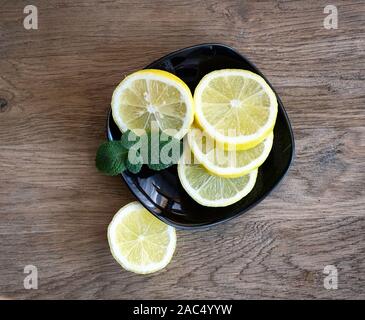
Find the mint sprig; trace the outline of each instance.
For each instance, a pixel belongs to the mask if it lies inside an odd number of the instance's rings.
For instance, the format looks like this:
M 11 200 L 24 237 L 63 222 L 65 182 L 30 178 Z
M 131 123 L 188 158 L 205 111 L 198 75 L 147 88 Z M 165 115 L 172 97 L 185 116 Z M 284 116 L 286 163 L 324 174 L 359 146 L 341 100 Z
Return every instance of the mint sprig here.
M 128 154 L 128 150 L 122 145 L 121 141 L 109 141 L 101 144 L 98 149 L 96 157 L 96 165 L 97 169 L 107 175 L 113 176 L 121 173 L 126 169 L 125 160 Z
M 148 158 L 144 159 L 150 169 L 157 171 L 165 169 L 178 162 L 183 150 L 183 145 L 181 141 L 174 138 L 166 134 L 167 133 L 160 132 L 159 137 L 159 148 L 152 148 L 154 147 L 148 149 Z M 149 142 L 151 146 L 151 137 L 152 133 L 149 133 L 148 138 L 149 136 Z M 159 161 L 154 161 L 157 157 Z
M 133 132 L 129 130 L 122 135 L 121 140 L 115 141 L 110 141 L 102 143 L 98 149 L 96 157 L 96 166 L 99 171 L 112 176 L 120 174 L 126 169 L 133 173 L 138 173 L 141 169 L 143 164 L 147 164 L 150 169 L 159 171 L 167 168 L 177 163 L 182 153 L 183 145 L 180 141 L 162 132 L 148 132 L 141 136 L 137 135 Z M 156 138 L 158 142 L 156 145 Z

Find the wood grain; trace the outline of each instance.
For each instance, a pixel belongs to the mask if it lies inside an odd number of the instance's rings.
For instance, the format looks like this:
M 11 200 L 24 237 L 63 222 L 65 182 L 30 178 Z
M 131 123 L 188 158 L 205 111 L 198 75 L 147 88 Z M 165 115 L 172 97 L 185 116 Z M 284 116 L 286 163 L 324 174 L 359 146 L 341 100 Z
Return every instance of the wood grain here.
M 328 30 L 323 27 L 325 1 L 197 1 L 92 0 L 66 1 L 33 1 L 39 12 L 39 30 L 25 30 L 22 24 L 25 1 L 0 1 L 0 294 L 0 298 L 78 298 L 82 299 L 143 298 L 305 298 L 365 299 L 365 58 L 365 6 L 363 1 L 336 1 L 339 18 L 338 30 Z M 292 123 L 296 140 L 296 159 L 287 177 L 271 195 L 246 215 L 206 231 L 179 231 L 177 248 L 173 261 L 165 270 L 151 276 L 138 276 L 119 269 L 108 251 L 106 228 L 116 210 L 134 199 L 120 179 L 101 176 L 93 166 L 96 147 L 104 139 L 105 119 L 113 89 L 123 76 L 176 49 L 204 42 L 222 42 L 234 47 L 253 61 L 270 80 L 283 100 Z M 23 267 L 29 264 L 37 265 L 39 272 L 39 290 L 23 289 Z M 337 291 L 323 288 L 323 267 L 331 264 L 338 268 L 339 282 Z

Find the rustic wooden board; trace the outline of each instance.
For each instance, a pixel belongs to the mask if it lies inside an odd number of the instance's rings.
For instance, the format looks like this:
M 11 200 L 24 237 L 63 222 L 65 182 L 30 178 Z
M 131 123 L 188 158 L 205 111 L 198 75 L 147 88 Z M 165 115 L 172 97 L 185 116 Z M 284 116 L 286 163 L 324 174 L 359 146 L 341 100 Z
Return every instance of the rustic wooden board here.
M 365 81 L 365 1 L 336 1 L 339 19 L 338 30 L 328 30 L 323 27 L 325 1 L 238 1 L 234 0 L 128 1 L 123 0 L 31 1 L 39 10 L 39 30 L 24 30 L 23 23 L 25 1 L 7 0 L 0 3 L 0 298 L 233 298 L 365 298 Z M 221 42 L 232 46 L 255 62 L 278 91 L 291 119 L 296 139 L 296 159 L 287 177 L 271 195 L 246 215 L 206 231 L 179 231 L 177 249 L 172 263 L 162 272 L 148 276 L 134 275 L 119 268 L 108 251 L 106 228 L 116 210 L 134 199 L 119 178 L 104 177 L 95 170 L 94 161 L 96 148 L 105 137 L 105 119 L 113 89 L 123 76 L 174 50 L 203 42 Z M 23 268 L 29 264 L 37 265 L 39 272 L 39 290 L 25 290 Z M 328 290 L 323 287 L 323 267 L 334 264 L 338 269 L 338 290 Z

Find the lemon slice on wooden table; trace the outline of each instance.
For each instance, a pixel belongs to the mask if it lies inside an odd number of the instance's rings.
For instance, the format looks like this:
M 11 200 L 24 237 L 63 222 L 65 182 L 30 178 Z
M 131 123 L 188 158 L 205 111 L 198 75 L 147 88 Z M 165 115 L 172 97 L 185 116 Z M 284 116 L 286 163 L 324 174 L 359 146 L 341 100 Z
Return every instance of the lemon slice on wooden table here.
M 138 130 L 151 130 L 151 122 L 155 122 L 162 131 L 180 140 L 187 132 L 193 121 L 194 115 L 194 102 L 189 88 L 183 81 L 174 75 L 166 71 L 151 69 L 145 69 L 133 73 L 125 78 L 117 87 L 114 91 L 111 102 L 113 119 L 121 131 L 131 130 L 138 134 Z
M 200 164 L 195 160 L 190 161 L 193 156 L 188 158 L 190 150 L 186 150 L 183 155 L 178 164 L 178 175 L 181 183 L 186 192 L 197 202 L 203 206 L 214 207 L 224 207 L 232 204 L 240 200 L 248 194 L 253 188 L 256 181 L 258 171 L 256 168 L 248 174 L 237 178 L 226 178 L 211 174 Z
M 119 210 L 115 215 L 108 228 L 108 239 L 111 252 L 116 261 L 125 269 L 136 273 L 143 274 L 152 273 L 163 269 L 170 261 L 173 255 L 176 245 L 176 236 L 175 229 L 159 220 L 150 213 L 138 202 L 132 202 Z
M 257 145 L 267 137 L 273 129 L 276 120 L 277 112 L 277 102 L 276 95 L 262 77 L 256 74 L 246 70 L 236 69 L 224 69 L 211 72 L 203 77 L 196 88 L 194 94 L 195 107 L 196 112 L 195 116 L 198 123 L 208 134 L 220 143 L 229 146 L 231 143 L 241 150 L 251 148 Z
M 210 137 L 206 135 L 197 127 L 193 127 L 188 134 L 188 143 L 194 155 L 197 159 L 207 170 L 213 174 L 229 178 L 242 176 L 259 167 L 267 158 L 271 150 L 273 143 L 273 133 L 271 132 L 267 138 L 253 148 L 245 150 L 226 150 L 214 140 Z

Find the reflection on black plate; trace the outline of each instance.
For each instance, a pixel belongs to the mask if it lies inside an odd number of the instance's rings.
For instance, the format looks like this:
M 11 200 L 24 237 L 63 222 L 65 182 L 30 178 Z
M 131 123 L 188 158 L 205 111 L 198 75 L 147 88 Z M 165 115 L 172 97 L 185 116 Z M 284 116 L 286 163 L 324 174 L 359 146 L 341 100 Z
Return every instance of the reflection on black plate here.
M 228 220 L 245 212 L 263 200 L 274 188 L 288 171 L 294 152 L 294 139 L 289 120 L 278 95 L 278 115 L 274 131 L 274 139 L 272 151 L 267 159 L 259 169 L 258 177 L 255 187 L 245 198 L 230 206 L 219 208 L 212 208 L 201 206 L 189 197 L 180 184 L 175 166 L 160 172 L 149 170 L 145 165 L 139 174 L 133 174 L 125 171 L 122 176 L 130 190 L 143 205 L 157 217 L 165 222 L 178 228 L 196 228 L 207 227 Z M 146 67 L 166 70 L 176 75 L 186 82 L 193 93 L 196 86 L 202 77 L 213 70 L 231 68 L 247 69 L 259 74 L 270 84 L 258 69 L 244 57 L 228 46 L 217 44 L 202 44 L 174 52 L 154 62 Z M 107 123 L 107 135 L 109 140 L 119 140 L 121 135 L 109 112 Z

